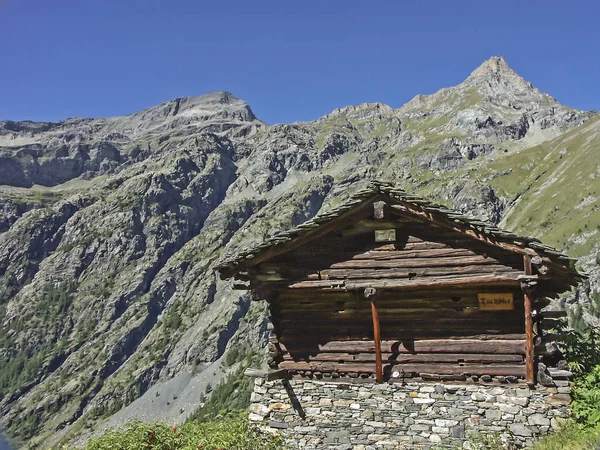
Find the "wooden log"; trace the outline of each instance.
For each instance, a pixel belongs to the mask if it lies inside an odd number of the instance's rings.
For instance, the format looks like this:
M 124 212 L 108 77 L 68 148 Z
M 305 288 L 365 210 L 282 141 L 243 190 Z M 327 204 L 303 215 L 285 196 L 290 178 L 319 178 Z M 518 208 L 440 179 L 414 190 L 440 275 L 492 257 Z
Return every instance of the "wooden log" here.
M 354 259 L 333 263 L 327 268 L 336 269 L 357 269 L 380 268 L 404 268 L 457 266 L 461 266 L 483 264 L 502 264 L 497 259 L 480 255 L 472 256 L 453 256 L 434 258 L 393 259 Z M 262 269 L 267 270 L 277 270 L 278 268 L 266 263 Z M 318 264 L 311 264 L 302 265 L 308 269 L 320 266 Z M 298 268 L 303 268 L 297 265 Z
M 444 317 L 412 316 L 404 317 L 400 320 L 395 318 L 391 315 L 384 318 L 378 317 L 381 329 L 385 329 L 386 334 L 390 333 L 422 330 L 427 327 L 431 330 L 460 330 L 467 327 L 474 332 L 489 329 L 495 329 L 518 330 L 523 324 L 516 320 L 515 314 L 506 314 L 501 317 L 491 318 L 489 314 L 481 313 L 477 314 L 460 318 L 452 317 Z M 297 335 L 306 337 L 312 332 L 317 336 L 335 335 L 341 330 L 354 330 L 364 333 L 371 331 L 372 318 L 365 315 L 361 317 L 348 318 L 344 320 L 336 320 L 334 312 L 331 317 L 326 320 L 317 316 L 310 316 L 297 319 L 286 319 L 278 321 L 278 330 L 281 335 Z
M 382 353 L 382 363 L 393 362 L 398 364 L 415 363 L 476 363 L 480 364 L 501 363 L 523 363 L 524 359 L 523 354 L 448 354 L 426 353 L 422 354 L 400 353 L 386 353 Z M 376 363 L 376 355 L 372 353 L 357 353 L 333 353 L 305 354 L 294 353 L 293 355 L 288 353 L 283 355 L 283 360 L 292 361 L 349 362 L 372 363 Z
M 481 354 L 485 353 L 498 354 L 525 354 L 525 340 L 522 334 L 511 334 L 504 337 L 500 335 L 493 338 L 480 338 L 476 339 L 459 337 L 440 339 L 409 340 L 405 341 L 391 340 L 382 340 L 380 344 L 383 351 L 396 354 L 405 353 L 470 353 Z M 364 340 L 342 341 L 334 341 L 325 343 L 311 342 L 306 339 L 298 342 L 280 343 L 281 350 L 289 353 L 291 349 L 295 352 L 337 352 L 362 353 L 375 352 L 373 341 Z M 521 339 L 512 339 L 517 335 Z
M 489 364 L 481 365 L 477 364 L 469 365 L 433 364 L 386 364 L 386 371 L 397 371 L 406 373 L 417 374 L 423 373 L 430 374 L 453 375 L 467 375 L 518 376 L 522 377 L 525 376 L 525 365 L 511 364 Z M 368 364 L 346 363 L 304 362 L 285 361 L 280 363 L 280 367 L 284 368 L 291 371 L 317 371 L 325 373 L 374 373 L 374 367 Z
M 535 376 L 534 367 L 535 361 L 533 335 L 533 320 L 532 311 L 533 313 L 532 303 L 527 291 L 523 290 L 524 299 L 525 319 L 526 349 L 525 347 L 526 371 L 526 379 L 529 384 L 535 384 Z M 528 255 L 523 255 L 525 275 L 532 275 L 531 257 Z
M 275 370 L 265 370 L 249 368 L 245 370 L 244 375 L 249 377 L 262 378 L 266 379 L 268 381 L 279 379 L 286 378 L 287 374 L 286 370 L 282 368 Z
M 431 258 L 446 257 L 471 256 L 477 256 L 477 254 L 471 250 L 459 248 L 460 249 L 444 247 L 445 248 L 429 249 L 406 250 L 376 251 L 369 251 L 357 254 L 352 254 L 352 253 L 344 255 L 348 260 L 386 260 L 409 259 Z
M 407 329 L 409 330 L 399 329 L 397 326 L 393 328 L 382 326 L 382 336 L 386 337 L 394 334 L 404 341 L 409 341 L 412 339 L 435 339 L 442 338 L 450 332 L 455 335 L 461 335 L 462 332 L 465 337 L 474 332 L 487 333 L 516 332 L 523 327 L 522 323 L 520 327 L 515 326 L 508 329 L 502 326 L 482 326 L 472 330 L 467 331 L 463 330 L 459 327 L 454 327 L 448 330 L 441 327 L 429 330 L 424 330 L 417 328 Z M 351 341 L 358 340 L 366 336 L 373 339 L 372 330 L 365 334 L 365 328 L 359 327 L 345 327 L 322 336 L 322 342 L 334 341 Z M 313 335 L 318 336 L 318 328 L 312 328 L 306 332 L 305 337 L 300 333 L 289 330 L 283 331 L 279 336 L 281 342 L 288 343 L 294 343 L 297 347 L 300 340 L 309 335 Z M 308 338 L 313 342 L 319 341 L 317 338 Z M 306 345 L 311 345 L 309 341 Z
M 402 268 L 368 269 L 325 269 L 315 273 L 305 274 L 298 274 L 296 279 L 317 280 L 361 279 L 404 278 L 412 278 L 438 276 L 458 276 L 468 274 L 488 274 L 512 272 L 519 272 L 512 267 L 501 265 L 471 265 L 469 266 L 448 266 L 436 268 L 429 267 L 425 268 Z M 273 279 L 271 281 L 277 281 L 283 278 Z M 268 277 L 262 277 L 261 280 L 266 280 Z M 291 277 L 295 278 L 294 274 L 290 274 Z
M 393 337 L 403 341 L 434 339 L 442 339 L 449 334 L 467 337 L 473 333 L 489 334 L 516 333 L 523 329 L 523 321 L 513 322 L 509 321 L 502 323 L 487 324 L 481 322 L 473 324 L 450 323 L 450 325 L 438 324 L 434 326 L 430 325 L 426 321 L 419 324 L 412 324 L 408 321 L 401 324 L 390 322 L 380 322 L 382 336 L 386 339 Z M 329 329 L 319 325 L 304 326 L 304 330 L 292 326 L 282 327 L 278 332 L 279 339 L 284 343 L 302 340 L 309 342 L 350 341 L 360 340 L 364 337 L 372 338 L 372 328 L 366 324 L 358 325 L 354 323 L 348 324 L 335 324 L 335 329 Z
M 398 340 L 409 342 L 416 339 L 421 340 L 432 340 L 445 338 L 448 334 L 448 330 L 422 330 L 401 332 L 397 332 L 395 336 Z M 308 347 L 308 351 L 314 351 L 320 340 L 314 337 L 309 337 L 305 344 L 301 342 L 303 338 L 300 334 L 294 335 L 281 335 L 282 342 L 287 343 L 297 349 Z M 321 342 L 338 341 L 343 342 L 356 341 L 365 337 L 364 332 L 360 334 L 341 334 L 333 336 L 323 336 Z M 456 336 L 469 337 L 473 332 L 488 333 L 494 333 L 498 334 L 507 330 L 491 329 L 485 329 L 481 330 L 474 330 L 470 331 L 464 330 L 449 330 Z M 517 332 L 516 326 L 514 330 L 508 330 L 509 332 Z M 390 334 L 384 328 L 383 332 Z M 456 352 L 462 351 L 457 348 Z M 524 355 L 524 344 L 522 351 Z M 521 330 L 525 327 L 521 326 Z
M 293 283 L 288 286 L 291 289 L 319 289 L 325 291 L 350 290 L 362 290 L 367 287 L 373 287 L 377 289 L 420 289 L 433 287 L 452 286 L 466 287 L 464 286 L 494 285 L 517 286 L 518 280 L 517 281 L 518 272 L 493 275 L 475 275 L 468 277 L 461 276 L 435 277 L 431 277 L 426 279 L 406 280 L 333 280 L 311 281 L 304 281 Z
M 430 287 L 426 292 L 421 289 L 407 288 L 401 291 L 380 291 L 378 294 L 378 301 L 411 301 L 415 300 L 422 301 L 433 301 L 437 299 L 442 299 L 447 300 L 453 297 L 471 297 L 477 300 L 477 293 L 482 292 L 506 292 L 506 288 L 490 286 L 485 287 L 461 286 L 454 286 L 450 287 Z M 294 301 L 320 301 L 331 302 L 333 298 L 331 292 L 317 290 L 309 292 L 295 289 L 285 289 L 284 285 L 284 290 L 276 291 L 280 293 L 279 297 L 273 301 L 279 303 Z M 358 298 L 354 292 L 340 291 L 335 291 L 335 300 L 357 300 Z M 515 285 L 511 290 L 518 299 L 523 295 L 519 285 Z
M 453 308 L 384 308 L 378 307 L 379 318 L 383 321 L 398 321 L 398 324 L 415 321 L 425 321 L 433 324 L 440 323 L 452 324 L 454 318 L 464 324 L 471 323 L 476 324 L 481 320 L 488 320 L 488 323 L 500 323 L 522 318 L 515 310 L 497 311 L 465 310 L 459 305 Z M 294 311 L 286 310 L 286 313 L 280 313 L 277 320 L 279 324 L 300 324 L 305 323 L 309 324 L 319 322 L 319 324 L 335 326 L 336 323 L 365 322 L 371 320 L 371 311 L 365 308 L 354 309 L 336 305 L 332 308 L 315 310 L 307 309 L 302 316 L 294 315 Z
M 272 310 L 280 317 L 290 314 L 295 315 L 312 313 L 317 314 L 336 311 L 363 311 L 370 307 L 368 303 L 358 300 L 355 296 L 356 292 L 323 292 L 326 296 L 316 297 L 312 291 L 306 296 L 286 296 L 278 302 L 271 304 Z M 378 299 L 378 307 L 380 312 L 385 310 L 399 314 L 429 310 L 448 311 L 458 311 L 465 308 L 478 308 L 479 304 L 475 291 L 467 294 L 448 291 L 442 297 L 422 298 L 413 298 L 405 296 L 403 292 L 393 291 L 394 296 L 390 296 L 385 292 L 380 292 Z M 514 311 L 523 311 L 523 303 L 520 299 L 522 294 L 510 289 L 514 297 Z M 302 294 L 305 292 L 297 290 L 293 293 Z

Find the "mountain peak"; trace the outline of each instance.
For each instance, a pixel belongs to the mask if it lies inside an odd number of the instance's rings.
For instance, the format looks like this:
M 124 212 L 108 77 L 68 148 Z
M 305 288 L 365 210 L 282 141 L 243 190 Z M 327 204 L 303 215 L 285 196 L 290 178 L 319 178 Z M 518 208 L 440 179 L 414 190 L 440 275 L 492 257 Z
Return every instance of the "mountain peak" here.
M 470 77 L 480 76 L 492 73 L 505 74 L 507 73 L 514 74 L 516 73 L 512 70 L 503 56 L 494 56 L 483 62 L 478 68 L 477 68 L 472 72 Z
M 529 85 L 529 83 L 527 82 L 510 67 L 504 57 L 499 55 L 500 56 L 494 56 L 485 61 L 471 73 L 467 80 L 471 80 L 483 78 L 488 78 L 492 77 L 498 79 L 500 78 L 510 80 L 519 84 Z

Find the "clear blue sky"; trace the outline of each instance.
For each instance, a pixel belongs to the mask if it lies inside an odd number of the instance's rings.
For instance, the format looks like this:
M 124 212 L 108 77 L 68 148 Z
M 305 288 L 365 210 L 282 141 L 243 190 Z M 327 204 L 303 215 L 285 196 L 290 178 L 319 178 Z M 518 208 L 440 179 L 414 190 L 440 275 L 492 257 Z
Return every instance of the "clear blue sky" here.
M 600 5 L 597 1 L 475 0 L 403 1 L 305 0 L 301 1 L 103 0 L 0 0 L 0 119 L 57 121 L 69 117 L 103 117 L 126 114 L 181 96 L 193 96 L 216 90 L 226 90 L 247 101 L 260 119 L 272 124 L 315 119 L 340 106 L 379 101 L 397 108 L 418 93 L 427 94 L 461 81 L 487 57 L 502 54 L 519 74 L 566 105 L 582 109 L 600 109 L 599 89 L 600 71 Z

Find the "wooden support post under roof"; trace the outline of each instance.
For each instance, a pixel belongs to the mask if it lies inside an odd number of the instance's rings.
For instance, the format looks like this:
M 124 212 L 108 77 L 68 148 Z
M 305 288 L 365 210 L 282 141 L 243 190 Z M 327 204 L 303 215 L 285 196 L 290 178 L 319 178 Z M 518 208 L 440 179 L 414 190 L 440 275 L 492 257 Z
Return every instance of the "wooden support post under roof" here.
M 383 382 L 383 370 L 382 361 L 381 344 L 380 329 L 379 318 L 375 300 L 376 289 L 372 288 L 366 288 L 364 292 L 365 298 L 371 299 L 371 307 L 373 323 L 374 337 L 374 344 L 376 356 L 376 381 L 379 383 Z
M 533 310 L 530 294 L 527 289 L 523 289 L 524 300 L 525 320 L 526 347 L 525 350 L 526 372 L 526 380 L 528 384 L 535 384 L 534 355 L 533 330 L 533 318 L 532 314 Z M 531 257 L 528 255 L 524 255 L 524 263 L 525 275 L 532 275 Z

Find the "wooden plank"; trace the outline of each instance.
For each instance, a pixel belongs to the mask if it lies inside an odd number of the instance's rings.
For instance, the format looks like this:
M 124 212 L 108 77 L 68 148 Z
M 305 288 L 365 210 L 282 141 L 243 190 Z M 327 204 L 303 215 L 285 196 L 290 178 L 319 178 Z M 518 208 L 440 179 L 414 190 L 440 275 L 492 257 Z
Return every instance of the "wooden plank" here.
M 517 376 L 521 377 L 525 376 L 525 366 L 516 364 L 467 364 L 463 365 L 445 364 L 386 364 L 387 370 L 418 374 L 422 373 L 435 374 L 446 374 L 451 375 L 462 374 L 466 375 Z M 374 373 L 374 367 L 368 364 L 346 363 L 306 362 L 285 361 L 280 363 L 280 367 L 292 371 L 312 371 L 327 372 L 350 373 L 354 372 L 359 373 Z
M 468 336 L 474 332 L 478 333 L 499 334 L 503 332 L 508 332 L 512 333 L 520 331 L 523 327 L 522 323 L 512 326 L 505 324 L 496 324 L 482 325 L 475 327 L 471 327 L 467 330 L 463 327 L 458 326 L 446 327 L 439 325 L 426 329 L 416 326 L 407 327 L 409 326 L 390 325 L 381 323 L 381 334 L 383 339 L 389 339 L 393 336 L 403 340 L 419 339 L 421 340 L 442 338 L 450 333 L 459 336 Z M 283 342 L 298 342 L 298 340 L 303 338 L 314 342 L 321 338 L 321 342 L 338 341 L 347 341 L 358 340 L 364 337 L 373 339 L 372 330 L 362 325 L 358 326 L 353 324 L 342 325 L 332 331 L 322 332 L 322 327 L 314 326 L 307 329 L 303 332 L 290 328 L 277 331 L 278 338 Z
M 385 311 L 385 318 L 382 310 L 378 318 L 381 324 L 402 327 L 421 327 L 429 325 L 433 328 L 440 326 L 453 326 L 457 325 L 461 327 L 476 325 L 484 321 L 489 325 L 502 325 L 508 322 L 514 322 L 516 318 L 520 318 L 520 314 L 512 310 L 502 311 L 480 311 L 470 312 L 450 311 L 428 310 L 404 314 L 400 316 L 393 312 Z M 320 312 L 316 314 L 306 314 L 299 316 L 287 315 L 275 319 L 279 326 L 306 327 L 323 327 L 323 333 L 332 331 L 330 327 L 335 327 L 337 323 L 341 326 L 363 326 L 370 328 L 372 316 L 367 309 L 360 311 L 342 311 Z
M 512 267 L 501 265 L 471 265 L 469 266 L 463 266 L 415 268 L 398 268 L 372 269 L 325 269 L 318 272 L 306 275 L 302 274 L 298 274 L 298 278 L 309 280 L 326 280 L 349 279 L 414 278 L 436 276 L 444 276 L 472 274 L 487 274 L 511 272 L 520 272 Z
M 499 328 L 486 328 L 474 330 L 445 330 L 441 329 L 429 330 L 415 330 L 403 331 L 382 329 L 382 340 L 390 339 L 391 336 L 402 341 L 409 342 L 413 340 L 430 340 L 443 339 L 450 333 L 455 336 L 468 337 L 474 332 L 484 334 L 498 334 L 505 332 L 515 333 L 524 328 L 522 323 L 520 327 L 514 327 L 509 330 Z M 313 351 L 318 344 L 331 341 L 338 341 L 343 342 L 356 341 L 365 338 L 365 333 L 352 333 L 339 333 L 335 335 L 323 336 L 321 340 L 317 339 L 318 334 L 306 333 L 303 337 L 299 334 L 280 334 L 277 338 L 284 342 L 299 348 L 313 347 L 307 350 Z M 299 341 L 304 338 L 307 342 Z M 523 345 L 522 353 L 524 353 L 524 343 Z M 455 351 L 462 351 L 459 348 Z M 370 334 L 366 336 L 371 337 Z
M 310 270 L 320 266 L 322 271 L 327 268 L 332 269 L 358 269 L 381 268 L 416 268 L 477 265 L 481 264 L 498 265 L 502 265 L 497 259 L 480 255 L 475 255 L 471 256 L 452 256 L 433 258 L 418 258 L 406 259 L 402 258 L 392 259 L 352 259 L 333 263 L 326 267 L 323 267 L 323 258 L 313 261 L 305 261 L 293 263 L 297 270 L 301 270 L 305 268 Z M 281 266 L 268 263 L 261 265 L 261 270 L 269 271 L 272 270 L 276 271 L 280 270 Z M 332 255 L 332 259 L 334 258 L 339 261 L 337 255 Z
M 371 364 L 362 364 L 356 363 L 342 364 L 318 362 L 306 362 L 284 361 L 279 364 L 279 367 L 291 371 L 318 371 L 322 372 L 359 373 L 375 374 L 375 365 Z
M 517 286 L 519 272 L 509 273 L 493 275 L 475 275 L 467 277 L 463 276 L 442 276 L 426 278 L 420 278 L 413 280 L 398 279 L 368 280 L 332 280 L 302 281 L 290 284 L 288 289 L 319 289 L 324 291 L 347 290 L 362 290 L 368 287 L 373 287 L 377 289 L 418 289 L 434 287 L 451 286 L 458 286 L 460 287 L 482 285 L 511 286 Z
M 443 315 L 445 312 L 458 311 L 464 308 L 478 308 L 477 298 L 456 297 L 460 300 L 453 300 L 449 298 L 425 300 L 420 299 L 390 300 L 378 300 L 379 310 L 381 312 L 400 314 L 406 314 L 417 313 L 420 311 L 434 315 L 438 312 Z M 272 304 L 272 309 L 279 318 L 284 318 L 290 314 L 297 318 L 299 313 L 304 314 L 318 314 L 331 312 L 348 311 L 368 311 L 369 305 L 364 303 L 360 303 L 354 300 L 340 301 L 333 299 L 330 301 L 306 301 Z M 515 306 L 515 310 L 523 310 L 522 303 L 519 301 Z
M 506 288 L 501 288 L 493 286 L 459 286 L 448 287 L 432 287 L 426 291 L 416 288 L 408 288 L 401 291 L 380 291 L 378 294 L 378 301 L 412 301 L 416 300 L 423 301 L 432 301 L 436 299 L 442 299 L 447 300 L 453 297 L 472 297 L 477 300 L 476 293 L 485 292 L 504 292 Z M 280 303 L 294 301 L 324 301 L 328 302 L 341 300 L 352 301 L 360 300 L 356 292 L 344 291 L 336 291 L 333 297 L 331 292 L 318 290 L 312 291 L 307 291 L 283 288 L 284 290 L 269 289 L 268 291 L 279 292 L 279 297 L 273 302 Z M 522 295 L 520 284 L 514 286 L 511 291 L 520 299 Z M 272 287 L 279 289 L 276 285 Z
M 523 288 L 524 302 L 526 345 L 525 354 L 527 370 L 526 373 L 526 379 L 528 383 L 535 384 L 534 353 L 533 330 L 533 320 L 532 311 L 533 313 L 532 303 L 527 291 Z M 527 255 L 523 255 L 525 275 L 531 275 L 532 273 L 531 257 Z
M 523 363 L 524 359 L 523 354 L 466 354 L 468 353 L 452 354 L 426 353 L 422 354 L 400 353 L 390 353 L 386 352 L 381 355 L 383 362 L 408 363 L 476 363 L 480 364 L 499 363 Z M 376 363 L 376 355 L 372 353 L 346 353 L 348 352 L 336 353 L 330 352 L 328 353 L 308 354 L 297 353 L 291 354 L 287 353 L 283 355 L 283 359 L 287 361 L 314 361 L 347 362 Z
M 347 315 L 368 313 L 368 309 L 361 305 L 357 305 L 349 303 L 336 304 L 311 303 L 309 304 L 301 304 L 287 305 L 276 310 L 279 319 L 284 320 L 290 315 L 296 315 L 299 313 L 306 315 L 336 314 Z M 466 311 L 460 312 L 461 308 L 468 307 L 475 307 L 476 303 L 453 302 L 449 299 L 447 303 L 427 305 L 412 304 L 402 308 L 401 305 L 392 305 L 379 308 L 380 314 L 409 315 L 413 314 L 430 315 L 453 316 L 460 317 L 460 314 L 473 314 Z
M 244 371 L 244 375 L 249 377 L 262 378 L 268 381 L 273 381 L 271 380 L 286 378 L 287 374 L 286 370 L 281 368 L 277 370 L 265 370 L 248 368 Z
M 506 336 L 502 335 L 478 339 L 457 337 L 453 338 L 439 339 L 409 340 L 404 341 L 392 340 L 381 340 L 382 352 L 397 354 L 404 353 L 448 353 L 453 354 L 457 353 L 494 354 L 525 354 L 525 336 L 521 334 L 511 334 Z M 359 353 L 376 352 L 372 341 L 363 340 L 341 341 L 333 341 L 325 343 L 311 342 L 307 340 L 292 342 L 279 342 L 283 352 L 338 352 Z M 521 339 L 503 339 L 507 337 L 512 338 L 519 335 Z
M 342 255 L 349 259 L 358 260 L 385 260 L 429 258 L 446 257 L 471 256 L 477 256 L 476 253 L 469 249 L 455 248 L 446 248 L 430 249 L 405 250 L 383 251 L 368 251 L 364 253 Z

